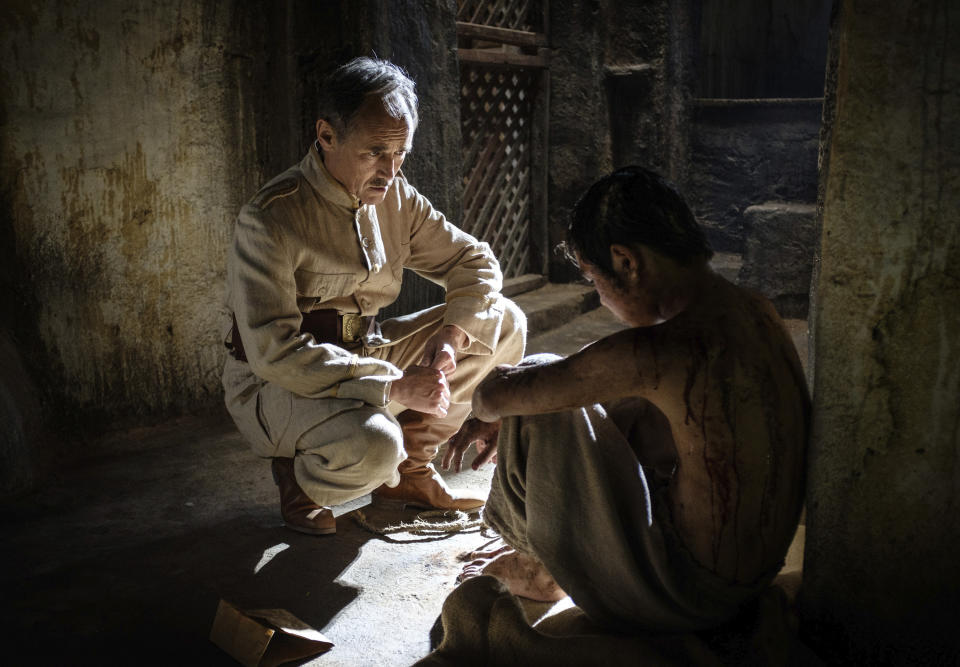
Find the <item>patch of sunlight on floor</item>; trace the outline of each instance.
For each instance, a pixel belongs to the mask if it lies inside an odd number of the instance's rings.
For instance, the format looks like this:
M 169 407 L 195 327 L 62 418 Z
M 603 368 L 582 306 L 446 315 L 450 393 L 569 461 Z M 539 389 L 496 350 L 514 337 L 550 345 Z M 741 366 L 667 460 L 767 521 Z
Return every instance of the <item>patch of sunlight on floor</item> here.
M 284 543 L 280 543 L 264 550 L 263 554 L 254 568 L 254 573 L 257 574 L 264 567 L 278 554 L 287 549 L 291 545 Z

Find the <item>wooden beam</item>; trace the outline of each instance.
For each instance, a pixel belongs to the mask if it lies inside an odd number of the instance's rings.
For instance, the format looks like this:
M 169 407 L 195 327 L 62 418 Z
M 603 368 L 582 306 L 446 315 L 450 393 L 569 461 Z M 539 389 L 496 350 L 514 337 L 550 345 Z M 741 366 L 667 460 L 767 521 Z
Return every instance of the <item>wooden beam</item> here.
M 609 66 L 605 67 L 606 75 L 612 77 L 625 77 L 654 72 L 658 69 L 655 65 L 647 63 L 636 63 L 636 64 L 613 66 Z
M 549 67 L 549 58 L 543 49 L 539 55 L 532 55 L 513 53 L 489 49 L 458 49 L 458 54 L 461 61 L 484 64 L 509 65 L 521 67 L 544 68 Z
M 694 98 L 692 101 L 693 106 L 700 107 L 748 107 L 773 106 L 822 105 L 823 101 L 822 97 L 814 98 Z
M 483 25 L 457 21 L 457 36 L 521 46 L 538 47 L 547 46 L 547 39 L 545 34 Z

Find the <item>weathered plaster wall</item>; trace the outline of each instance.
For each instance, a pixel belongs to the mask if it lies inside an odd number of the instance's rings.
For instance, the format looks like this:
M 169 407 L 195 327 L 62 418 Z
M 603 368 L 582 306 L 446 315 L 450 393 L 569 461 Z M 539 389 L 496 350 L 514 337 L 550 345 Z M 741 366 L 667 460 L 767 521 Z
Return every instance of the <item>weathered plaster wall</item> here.
M 830 40 L 837 69 L 829 78 L 828 100 L 836 100 L 824 173 L 821 255 L 814 316 L 814 425 L 809 477 L 806 552 L 802 605 L 804 630 L 810 642 L 838 664 L 953 664 L 960 651 L 955 612 L 960 608 L 960 506 L 960 223 L 960 132 L 960 37 L 956 7 L 946 0 L 872 3 L 842 0 Z
M 549 30 L 552 52 L 550 68 L 549 170 L 548 185 L 548 247 L 552 248 L 563 240 L 571 209 L 579 197 L 597 178 L 611 169 L 607 106 L 601 83 L 604 77 L 602 2 L 596 0 L 576 3 L 551 3 Z M 569 263 L 555 256 L 551 256 L 549 280 L 564 282 L 576 279 L 579 275 Z
M 74 0 L 40 5 L 14 2 L 3 11 L 2 72 L 2 176 L 4 224 L 15 243 L 17 271 L 13 279 L 22 300 L 11 323 L 58 415 L 82 410 L 108 421 L 123 415 L 180 410 L 210 403 L 219 390 L 218 377 L 222 354 L 217 341 L 224 252 L 237 204 L 258 179 L 251 129 L 241 122 L 249 107 L 233 77 L 237 73 L 231 56 L 237 37 L 233 3 L 184 3 L 171 0 L 137 5 L 118 2 L 83 2 Z
M 612 169 L 630 164 L 643 164 L 681 181 L 685 171 L 685 100 L 688 94 L 685 11 L 678 6 L 682 3 L 595 0 L 575 3 L 550 3 L 549 35 L 552 50 L 549 139 L 549 200 L 548 245 L 551 250 L 563 239 L 573 205 L 592 183 Z M 567 262 L 551 252 L 550 279 L 556 281 L 576 280 L 580 274 Z
M 455 220 L 459 217 L 459 138 L 454 0 L 391 3 L 387 8 L 373 1 L 255 3 L 163 0 L 145 4 L 116 1 L 65 0 L 55 3 L 5 3 L 0 12 L 0 285 L 3 290 L 0 314 L 14 344 L 5 345 L 36 383 L 48 422 L 70 427 L 65 436 L 76 437 L 78 424 L 95 431 L 148 422 L 184 412 L 221 409 L 221 306 L 226 253 L 236 212 L 263 182 L 301 158 L 312 138 L 315 87 L 329 70 L 352 56 L 373 54 L 397 60 L 418 80 L 423 121 L 406 171 L 416 185 Z M 29 439 L 22 429 L 0 445 L 12 452 Z M 16 380 L 11 366 L 0 374 L 5 394 Z M 406 299 L 422 303 L 422 293 Z
M 37 448 L 43 440 L 45 435 L 42 425 L 43 417 L 36 387 L 24 364 L 15 344 L 8 332 L 0 327 L 0 366 L 3 370 L 3 376 L 0 382 L 0 423 L 4 425 L 0 432 L 0 496 L 15 494 L 31 487 L 36 478 L 36 469 Z

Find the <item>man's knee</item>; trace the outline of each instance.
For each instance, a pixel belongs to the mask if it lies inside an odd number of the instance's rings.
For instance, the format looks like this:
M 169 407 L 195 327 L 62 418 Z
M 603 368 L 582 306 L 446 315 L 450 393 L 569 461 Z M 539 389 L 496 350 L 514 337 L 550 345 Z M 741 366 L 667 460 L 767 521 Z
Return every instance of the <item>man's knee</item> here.
M 394 418 L 384 409 L 367 406 L 341 414 L 314 427 L 300 436 L 296 449 L 303 453 L 319 456 L 329 470 L 344 470 L 350 468 L 361 468 L 372 476 L 390 477 L 390 471 L 394 469 L 404 460 L 403 435 L 401 428 Z
M 367 445 L 364 455 L 364 465 L 372 470 L 382 471 L 384 477 L 390 477 L 400 463 L 407 457 L 403 445 L 403 432 L 397 421 L 384 410 L 375 410 L 363 425 L 363 439 Z

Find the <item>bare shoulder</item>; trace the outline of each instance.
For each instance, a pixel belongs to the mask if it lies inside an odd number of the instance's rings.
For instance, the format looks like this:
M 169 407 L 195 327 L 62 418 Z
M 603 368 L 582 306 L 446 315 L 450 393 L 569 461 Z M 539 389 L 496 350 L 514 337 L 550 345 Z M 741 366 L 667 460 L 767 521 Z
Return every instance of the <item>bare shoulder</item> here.
M 710 292 L 684 313 L 688 348 L 683 396 L 670 406 L 679 463 L 671 492 L 671 512 L 682 539 L 701 564 L 730 579 L 747 582 L 776 566 L 789 544 L 802 501 L 805 448 L 809 424 L 809 395 L 793 342 L 772 305 L 762 296 L 723 281 L 711 286 Z
M 717 275 L 694 305 L 688 310 L 682 324 L 689 329 L 688 334 L 703 338 L 712 344 L 734 349 L 740 348 L 747 353 L 755 352 L 757 343 L 777 344 L 788 343 L 792 348 L 792 343 L 783 323 L 771 302 L 758 292 L 732 284 Z
M 631 396 L 641 396 L 659 404 L 670 401 L 682 392 L 691 349 L 699 344 L 698 328 L 676 318 L 657 326 L 629 328 L 595 341 L 567 359 L 565 364 L 568 376 L 576 379 L 582 395 L 592 397 L 591 402 L 603 402 Z
M 726 291 L 730 295 L 716 302 L 726 304 L 729 315 L 718 318 L 725 344 L 735 347 L 743 357 L 767 366 L 775 373 L 782 372 L 791 376 L 790 380 L 805 387 L 805 382 L 798 354 L 786 326 L 771 302 L 758 292 L 727 283 Z
M 576 363 L 587 369 L 603 369 L 603 373 L 592 373 L 595 383 L 601 383 L 604 373 L 617 396 L 636 395 L 649 399 L 674 419 L 681 419 L 685 425 L 695 424 L 691 412 L 703 413 L 704 405 L 718 403 L 731 405 L 730 401 L 750 396 L 771 398 L 770 387 L 777 386 L 776 395 L 787 401 L 807 401 L 806 381 L 793 342 L 772 304 L 761 295 L 718 278 L 697 300 L 674 318 L 657 326 L 628 329 L 598 341 L 582 351 Z

